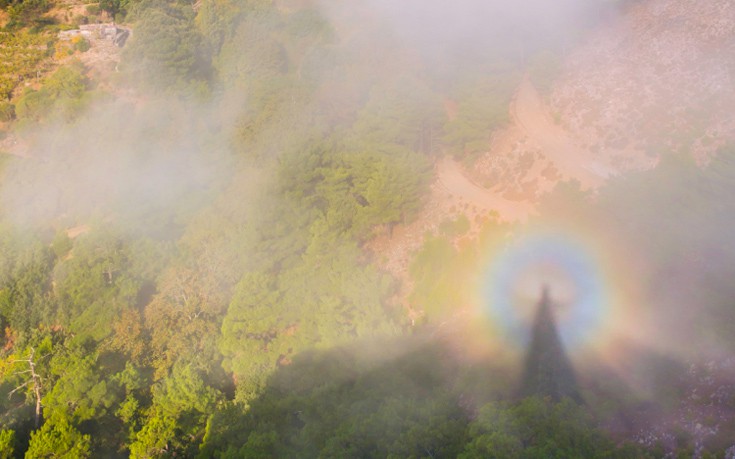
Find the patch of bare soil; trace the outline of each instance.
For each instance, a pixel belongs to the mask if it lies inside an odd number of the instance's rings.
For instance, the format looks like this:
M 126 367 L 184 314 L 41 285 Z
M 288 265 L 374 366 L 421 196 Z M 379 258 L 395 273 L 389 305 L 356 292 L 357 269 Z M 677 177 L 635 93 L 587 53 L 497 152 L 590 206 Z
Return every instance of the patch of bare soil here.
M 420 249 L 427 237 L 439 235 L 439 227 L 443 222 L 465 216 L 470 222 L 469 232 L 453 240 L 456 246 L 477 238 L 484 224 L 490 221 L 500 221 L 511 222 L 526 220 L 533 211 L 533 205 L 528 201 L 507 199 L 499 193 L 482 187 L 471 180 L 462 170 L 460 164 L 446 157 L 435 165 L 435 180 L 431 187 L 431 192 L 419 216 L 410 224 L 396 226 L 390 230 L 385 228 L 382 234 L 368 242 L 365 248 L 372 253 L 380 266 L 400 281 L 400 290 L 393 299 L 394 303 L 402 306 L 407 310 L 410 319 L 417 319 L 422 314 L 407 301 L 413 287 L 408 270 L 413 254 Z
M 22 157 L 26 158 L 30 156 L 29 149 L 26 143 L 20 138 L 11 133 L 7 133 L 5 137 L 0 141 L 0 152 L 8 154 L 15 156 Z
M 421 214 L 412 224 L 396 226 L 391 233 L 374 239 L 366 247 L 376 255 L 381 266 L 401 281 L 402 288 L 395 301 L 405 306 L 411 315 L 416 313 L 407 300 L 412 288 L 408 269 L 412 256 L 422 245 L 426 237 L 438 234 L 438 227 L 443 221 L 455 219 L 463 215 L 470 221 L 470 231 L 460 239 L 471 240 L 476 238 L 483 224 L 490 219 L 507 222 L 525 221 L 534 211 L 534 205 L 539 195 L 549 191 L 561 178 L 574 178 L 586 186 L 597 186 L 608 173 L 608 168 L 574 143 L 563 129 L 553 124 L 539 95 L 527 79 L 520 86 L 511 108 L 512 124 L 495 133 L 489 151 L 479 159 L 472 170 L 464 170 L 460 164 L 448 157 L 438 161 L 435 168 L 435 179 L 430 196 Z
M 65 59 L 77 59 L 83 63 L 87 69 L 88 77 L 96 83 L 102 89 L 113 93 L 117 88 L 115 84 L 116 80 L 113 75 L 117 72 L 121 57 L 122 48 L 115 44 L 112 35 L 106 35 L 103 33 L 104 25 L 100 25 L 100 29 L 83 30 L 91 48 L 84 52 L 77 52 Z M 91 25 L 86 27 L 98 27 L 95 25 Z
M 532 211 L 532 205 L 528 202 L 521 199 L 511 200 L 497 193 L 482 187 L 471 180 L 461 169 L 458 163 L 449 158 L 445 158 L 438 163 L 436 170 L 437 174 L 437 184 L 446 193 L 448 198 L 457 198 L 459 204 L 465 202 L 472 208 L 471 221 L 494 212 L 501 221 L 512 221 L 525 220 Z
M 582 145 L 578 139 L 555 120 L 549 108 L 531 82 L 526 77 L 518 88 L 510 107 L 511 125 L 494 133 L 489 151 L 480 157 L 469 174 L 477 181 L 500 192 L 509 199 L 522 199 L 534 201 L 541 195 L 549 191 L 560 180 L 573 179 L 579 181 L 583 188 L 594 188 L 602 184 L 608 178 L 627 170 L 616 159 L 616 154 L 606 151 L 595 151 Z M 625 154 L 629 164 L 635 164 L 637 168 L 652 167 L 653 161 L 633 152 Z
M 111 39 L 107 38 L 95 38 L 90 39 L 91 46 L 89 50 L 83 53 L 78 56 L 82 63 L 89 69 L 88 73 L 90 78 L 99 83 L 105 90 L 112 90 L 111 82 L 115 80 L 112 76 L 117 70 L 121 57 L 121 48 L 115 45 Z
M 531 142 L 537 145 L 542 156 L 552 163 L 564 178 L 572 178 L 580 181 L 583 187 L 590 187 L 598 185 L 608 176 L 615 173 L 600 155 L 595 155 L 579 146 L 573 138 L 562 128 L 553 122 L 537 91 L 528 78 L 524 78 L 518 90 L 511 108 L 514 122 L 521 129 Z
M 69 239 L 74 239 L 79 236 L 87 233 L 90 231 L 90 227 L 85 224 L 69 228 L 65 231 L 66 235 Z
M 472 171 L 463 170 L 460 164 L 447 157 L 438 161 L 435 168 L 435 179 L 430 197 L 422 213 L 412 224 L 395 227 L 391 234 L 377 238 L 367 245 L 385 269 L 403 281 L 405 291 L 399 301 L 405 304 L 410 289 L 407 273 L 412 254 L 421 247 L 427 235 L 437 234 L 439 225 L 444 221 L 466 216 L 472 225 L 465 239 L 475 239 L 483 223 L 491 218 L 506 222 L 525 221 L 534 211 L 534 205 L 539 195 L 549 191 L 559 179 L 570 178 L 578 180 L 586 187 L 598 186 L 612 172 L 609 166 L 577 145 L 562 128 L 554 124 L 534 87 L 526 78 L 519 87 L 511 108 L 512 124 L 494 134 L 489 151 L 479 159 Z

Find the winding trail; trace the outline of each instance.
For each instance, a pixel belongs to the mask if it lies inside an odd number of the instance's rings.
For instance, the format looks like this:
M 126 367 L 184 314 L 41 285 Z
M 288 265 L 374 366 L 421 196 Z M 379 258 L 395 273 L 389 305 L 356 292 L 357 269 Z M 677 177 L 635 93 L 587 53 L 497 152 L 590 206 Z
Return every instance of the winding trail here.
M 511 107 L 512 118 L 525 134 L 540 147 L 543 155 L 554 164 L 564 177 L 578 180 L 584 188 L 599 186 L 611 175 L 617 172 L 599 160 L 593 158 L 591 153 L 577 145 L 563 128 L 553 122 L 536 89 L 526 76 L 519 87 Z
M 410 285 L 408 267 L 413 253 L 421 247 L 427 234 L 436 234 L 441 223 L 464 214 L 472 224 L 467 234 L 459 239 L 470 240 L 479 234 L 485 218 L 494 214 L 500 222 L 525 222 L 536 213 L 534 196 L 549 191 L 559 179 L 574 179 L 579 181 L 584 189 L 599 187 L 608 177 L 617 173 L 615 169 L 606 165 L 600 156 L 579 146 L 570 134 L 554 122 L 536 89 L 528 79 L 524 78 L 517 90 L 510 107 L 511 121 L 505 129 L 498 132 L 486 155 L 519 161 L 518 148 L 530 152 L 540 152 L 540 160 L 519 172 L 519 183 L 531 185 L 537 193 L 526 194 L 526 198 L 510 199 L 501 182 L 492 188 L 485 188 L 474 181 L 461 165 L 450 157 L 444 157 L 435 164 L 435 181 L 432 187 L 432 194 L 418 218 L 410 224 L 402 225 L 375 239 L 369 244 L 370 250 L 380 255 L 383 267 L 405 282 L 397 301 L 411 310 L 408 300 Z M 543 172 L 549 162 L 558 173 L 550 178 Z
M 579 180 L 583 188 L 593 188 L 599 186 L 610 176 L 616 174 L 615 170 L 593 157 L 592 153 L 578 146 L 565 130 L 553 122 L 536 89 L 526 76 L 522 81 L 518 88 L 510 109 L 513 125 L 509 129 L 518 128 L 522 134 L 538 147 L 547 160 L 554 165 L 564 178 Z M 436 170 L 438 185 L 452 196 L 461 199 L 486 212 L 496 211 L 501 221 L 525 221 L 534 211 L 534 204 L 528 201 L 516 201 L 505 198 L 498 192 L 481 187 L 465 174 L 458 163 L 450 158 L 446 157 L 437 164 Z M 502 146 L 489 154 L 500 155 L 505 154 Z
M 533 205 L 524 201 L 512 201 L 505 198 L 498 193 L 481 187 L 463 174 L 458 163 L 450 158 L 446 157 L 437 164 L 437 178 L 441 187 L 451 195 L 462 199 L 487 212 L 495 211 L 501 221 L 525 221 L 533 211 Z

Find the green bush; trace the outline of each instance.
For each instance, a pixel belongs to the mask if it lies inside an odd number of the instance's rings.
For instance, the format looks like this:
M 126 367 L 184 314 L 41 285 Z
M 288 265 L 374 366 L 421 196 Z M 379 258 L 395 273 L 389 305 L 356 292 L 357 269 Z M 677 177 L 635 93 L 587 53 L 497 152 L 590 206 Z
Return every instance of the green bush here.
M 10 121 L 15 118 L 15 106 L 11 103 L 3 100 L 0 104 L 0 122 L 6 122 Z
M 87 80 L 84 74 L 84 66 L 77 61 L 69 65 L 60 68 L 45 79 L 42 88 L 37 91 L 29 88 L 25 90 L 22 96 L 16 102 L 16 114 L 18 119 L 28 119 L 38 121 L 52 115 L 58 115 L 67 120 L 72 119 L 84 109 Z
M 72 20 L 72 24 L 78 28 L 80 25 L 84 24 L 88 24 L 88 17 L 80 14 L 81 15 L 75 15 Z
M 14 452 L 16 439 L 15 438 L 15 432 L 12 430 L 4 429 L 0 431 L 0 459 L 8 459 L 12 457 Z
M 439 231 L 444 235 L 450 238 L 460 236 L 468 232 L 470 228 L 470 223 L 468 219 L 465 215 L 461 215 L 454 220 L 446 220 L 440 224 Z
M 35 77 L 42 61 L 47 55 L 47 36 L 34 34 L 25 31 L 7 32 L 0 31 L 0 61 L 4 70 L 0 72 L 0 100 L 8 100 L 15 89 L 23 79 L 28 79 Z
M 89 41 L 85 38 L 81 38 L 80 40 L 75 43 L 74 44 L 74 49 L 81 52 L 85 52 L 89 50 L 91 46 Z
M 52 242 L 51 248 L 57 258 L 62 258 L 68 254 L 71 250 L 73 246 L 73 242 L 68 236 L 65 232 L 62 231 L 57 233 Z
M 25 1 L 12 4 L 6 9 L 10 20 L 7 25 L 8 28 L 23 26 L 34 22 L 43 24 L 48 21 L 48 18 L 41 18 L 42 14 L 49 10 L 50 6 L 47 0 L 25 0 Z
M 20 119 L 29 119 L 40 120 L 45 113 L 48 112 L 52 104 L 52 102 L 47 95 L 46 92 L 33 90 L 34 89 L 26 89 L 23 94 L 18 100 L 16 108 L 17 112 L 17 117 Z

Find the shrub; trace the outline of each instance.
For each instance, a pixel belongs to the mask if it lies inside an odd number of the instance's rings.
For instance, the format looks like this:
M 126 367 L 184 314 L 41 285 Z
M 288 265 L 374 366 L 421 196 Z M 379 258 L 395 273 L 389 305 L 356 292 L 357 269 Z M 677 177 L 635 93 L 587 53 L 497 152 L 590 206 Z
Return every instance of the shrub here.
M 15 106 L 11 103 L 3 100 L 0 104 L 0 122 L 6 122 L 10 121 L 15 118 Z
M 73 41 L 73 46 L 74 50 L 79 51 L 83 53 L 89 50 L 91 46 L 89 41 L 86 38 L 82 37 L 76 37 Z
M 38 91 L 28 88 L 18 100 L 16 107 L 16 111 L 18 119 L 27 119 L 40 120 L 45 113 L 47 113 L 52 105 L 52 101 L 46 91 Z

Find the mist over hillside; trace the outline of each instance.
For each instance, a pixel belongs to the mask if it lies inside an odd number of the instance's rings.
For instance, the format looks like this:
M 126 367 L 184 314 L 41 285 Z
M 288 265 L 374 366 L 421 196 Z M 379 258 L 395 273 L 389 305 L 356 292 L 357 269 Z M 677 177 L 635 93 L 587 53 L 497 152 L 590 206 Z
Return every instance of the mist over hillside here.
M 5 457 L 697 457 L 734 457 L 735 449 L 734 246 L 730 232 L 735 214 L 735 137 L 732 84 L 735 6 L 725 0 L 556 1 L 208 0 L 0 1 L 0 326 L 0 456 Z

